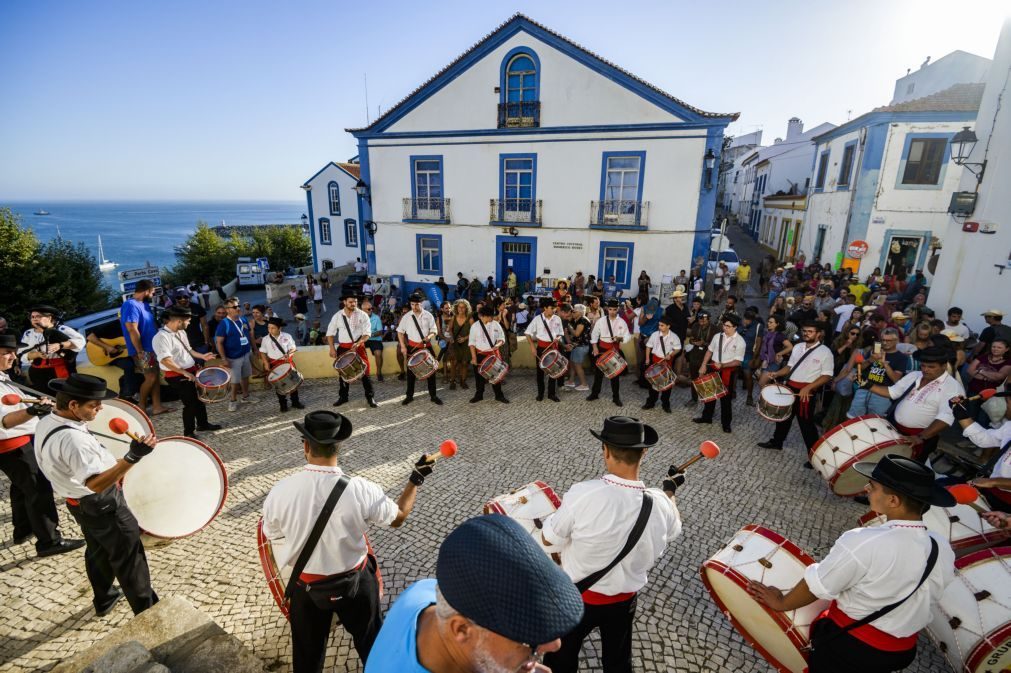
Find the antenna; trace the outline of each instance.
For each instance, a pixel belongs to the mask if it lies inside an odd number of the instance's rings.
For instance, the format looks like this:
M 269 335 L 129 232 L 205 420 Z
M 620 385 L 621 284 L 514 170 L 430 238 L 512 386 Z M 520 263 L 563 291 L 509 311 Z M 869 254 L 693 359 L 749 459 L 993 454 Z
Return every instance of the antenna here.
M 847 120 L 848 122 L 851 118 L 852 109 L 848 109 L 847 112 Z
M 365 102 L 366 111 L 367 123 L 366 126 L 371 124 L 369 116 L 369 104 L 368 100 L 367 77 L 367 73 L 364 73 L 363 77 L 364 77 Z

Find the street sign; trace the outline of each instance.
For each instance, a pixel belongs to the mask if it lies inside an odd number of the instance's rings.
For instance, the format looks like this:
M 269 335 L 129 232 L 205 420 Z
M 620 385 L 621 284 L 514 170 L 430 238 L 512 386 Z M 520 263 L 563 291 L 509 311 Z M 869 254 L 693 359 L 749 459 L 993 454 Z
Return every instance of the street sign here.
M 263 271 L 269 271 L 269 263 L 268 258 L 264 257 L 260 257 L 262 258 L 257 258 L 257 262 L 260 266 Z
M 121 294 L 121 297 L 124 302 L 128 300 L 133 298 L 133 294 L 131 290 L 130 292 L 125 292 Z M 164 293 L 163 289 L 160 285 L 155 287 L 155 297 L 161 297 Z
M 118 278 L 121 283 L 129 281 L 133 281 L 148 278 L 154 278 L 160 276 L 160 268 L 153 266 L 148 266 L 140 268 L 127 270 L 118 272 Z
M 860 259 L 868 252 L 869 248 L 868 243 L 862 240 L 853 240 L 847 248 L 847 256 L 853 259 Z
M 125 293 L 133 293 L 139 280 L 132 280 L 120 284 L 121 291 Z M 162 282 L 160 276 L 149 278 L 157 289 L 161 289 Z M 160 294 L 160 291 L 156 293 Z

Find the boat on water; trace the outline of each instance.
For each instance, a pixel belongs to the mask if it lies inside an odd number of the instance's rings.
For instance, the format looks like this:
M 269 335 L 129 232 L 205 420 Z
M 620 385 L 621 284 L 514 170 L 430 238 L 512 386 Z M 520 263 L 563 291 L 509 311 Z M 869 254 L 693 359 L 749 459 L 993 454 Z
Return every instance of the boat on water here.
M 37 216 L 46 216 L 51 214 L 50 212 L 43 209 L 34 212 L 33 214 Z
M 115 268 L 119 266 L 118 263 L 108 260 L 105 256 L 101 236 L 98 236 L 99 266 L 100 271 L 107 271 Z

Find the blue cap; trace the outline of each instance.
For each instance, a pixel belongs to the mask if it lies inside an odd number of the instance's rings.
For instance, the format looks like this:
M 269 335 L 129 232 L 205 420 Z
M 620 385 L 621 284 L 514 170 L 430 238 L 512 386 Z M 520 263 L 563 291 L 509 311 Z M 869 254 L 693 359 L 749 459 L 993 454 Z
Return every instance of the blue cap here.
M 536 646 L 551 642 L 565 635 L 578 625 L 582 618 L 584 609 L 580 594 L 571 580 L 548 556 L 521 525 L 507 516 L 491 514 L 467 520 L 447 536 L 440 547 L 436 573 L 439 589 L 451 607 L 480 626 L 515 642 Z

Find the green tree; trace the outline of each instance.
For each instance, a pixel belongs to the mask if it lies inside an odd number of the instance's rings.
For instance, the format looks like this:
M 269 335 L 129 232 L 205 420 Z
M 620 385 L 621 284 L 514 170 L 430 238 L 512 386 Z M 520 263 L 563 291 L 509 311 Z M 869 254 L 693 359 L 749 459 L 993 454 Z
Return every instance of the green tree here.
M 235 275 L 235 255 L 233 246 L 214 231 L 206 222 L 198 221 L 196 231 L 181 245 L 176 248 L 176 265 L 165 274 L 172 284 L 181 284 L 193 281 L 204 281 L 217 280 L 226 285 Z

